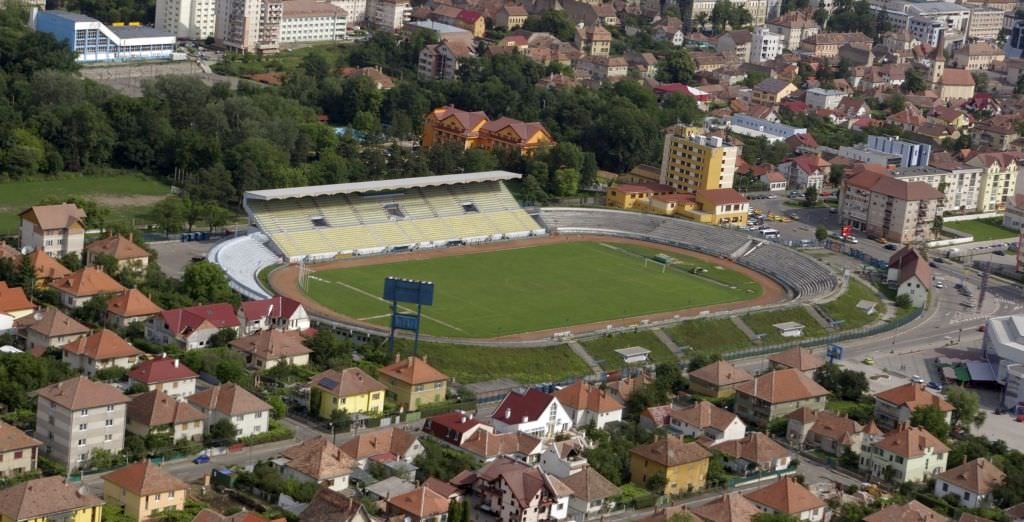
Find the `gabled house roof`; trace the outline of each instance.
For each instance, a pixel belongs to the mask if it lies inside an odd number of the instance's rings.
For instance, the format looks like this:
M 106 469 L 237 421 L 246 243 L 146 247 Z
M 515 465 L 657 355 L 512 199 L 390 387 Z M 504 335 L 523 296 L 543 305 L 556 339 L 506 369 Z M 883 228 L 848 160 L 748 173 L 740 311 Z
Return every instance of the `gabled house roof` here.
M 48 515 L 61 513 L 103 505 L 103 501 L 97 497 L 80 492 L 79 485 L 65 481 L 63 476 L 52 476 L 31 480 L 0 490 L 0 515 L 15 521 L 47 518 Z
M 753 87 L 754 91 L 759 91 L 774 95 L 777 95 L 793 85 L 790 82 L 785 80 L 774 78 L 766 78 Z
M 790 453 L 787 449 L 767 435 L 760 432 L 750 432 L 742 439 L 725 441 L 715 445 L 713 449 L 719 451 L 730 458 L 745 460 L 761 466 L 770 466 L 774 461 L 788 457 Z
M 717 361 L 689 373 L 689 376 L 716 386 L 722 386 L 733 385 L 754 379 L 752 375 L 746 371 L 737 367 L 728 361 Z
M 864 518 L 864 522 L 948 522 L 950 519 L 932 510 L 917 500 L 914 500 L 908 503 L 899 505 L 890 505 L 873 514 L 869 515 Z
M 198 378 L 197 374 L 178 359 L 163 357 L 147 360 L 140 363 L 128 373 L 129 378 L 135 381 L 143 383 L 148 385 L 152 384 Z
M 167 325 L 167 329 L 176 335 L 188 335 L 206 323 L 210 327 L 219 329 L 239 327 L 240 324 L 234 310 L 229 303 L 216 303 L 215 304 L 201 305 L 163 311 L 160 315 Z
M 417 435 L 394 427 L 361 434 L 345 442 L 340 447 L 346 454 L 355 459 L 363 459 L 387 454 L 399 457 L 406 454 L 417 441 Z
M 668 415 L 698 429 L 712 428 L 724 432 L 727 427 L 738 418 L 734 413 L 718 407 L 707 401 L 702 400 L 689 407 L 680 409 L 672 409 Z
M 930 393 L 923 384 L 915 383 L 908 383 L 903 385 L 888 389 L 875 395 L 876 399 L 884 401 L 899 407 L 906 407 L 912 411 L 920 407 L 929 406 L 933 406 L 944 412 L 949 412 L 954 411 L 955 407 L 938 395 Z
M 298 309 L 302 306 L 299 302 L 284 296 L 275 296 L 267 299 L 252 301 L 245 301 L 241 303 L 240 309 L 246 321 L 252 321 L 269 318 L 276 319 L 286 319 L 292 317 Z
M 242 415 L 257 412 L 269 411 L 273 408 L 261 399 L 242 387 L 234 383 L 230 383 L 212 387 L 189 396 L 187 400 L 198 407 L 208 410 L 217 411 L 225 415 Z
M 986 458 L 977 458 L 938 475 L 936 478 L 978 495 L 985 495 L 990 493 L 1003 483 L 1007 475 Z
M 448 380 L 448 376 L 427 363 L 427 359 L 414 356 L 410 356 L 404 359 L 397 359 L 396 362 L 378 369 L 379 373 L 395 379 L 401 382 L 412 385 L 416 385 Z
M 0 452 L 7 452 L 16 450 L 41 446 L 42 442 L 26 434 L 21 430 L 14 426 L 0 420 Z
M 487 458 L 518 453 L 525 455 L 531 455 L 541 452 L 543 442 L 539 439 L 521 432 L 494 433 L 489 430 L 477 430 L 462 444 L 461 448 L 480 457 Z
M 308 506 L 299 517 L 300 522 L 322 522 L 326 521 L 339 522 L 349 522 L 357 518 L 364 520 L 372 520 L 365 508 L 360 502 L 330 488 L 323 487 L 318 489 Z
M 673 467 L 709 458 L 711 454 L 700 445 L 694 442 L 688 443 L 677 437 L 668 436 L 657 439 L 650 443 L 635 447 L 629 451 L 632 455 L 636 455 L 646 460 L 654 462 L 666 467 Z
M 525 122 L 515 119 L 503 116 L 495 120 L 485 123 L 480 130 L 493 134 L 500 132 L 509 127 L 520 140 L 524 141 L 528 140 L 537 133 L 541 133 L 550 138 L 550 134 L 544 125 L 539 122 Z
M 573 492 L 573 496 L 589 503 L 596 500 L 603 500 L 618 495 L 621 489 L 615 485 L 591 467 L 587 466 L 586 468 L 563 479 L 562 482 Z
M 736 387 L 737 392 L 761 399 L 771 404 L 779 404 L 829 395 L 828 391 L 798 370 L 790 368 L 771 372 L 744 383 L 740 384 Z
M 116 388 L 107 384 L 92 381 L 85 377 L 79 376 L 46 386 L 35 391 L 38 396 L 49 400 L 66 409 L 75 410 L 111 405 L 122 404 L 129 402 L 129 398 Z
M 447 513 L 449 505 L 449 499 L 443 496 L 429 488 L 422 486 L 412 491 L 386 500 L 389 507 L 411 515 L 417 518 L 426 518 Z
M 765 487 L 746 494 L 747 498 L 753 502 L 767 507 L 777 512 L 792 515 L 797 515 L 806 511 L 822 508 L 826 505 L 809 490 L 798 482 L 792 477 L 785 477 Z
M 584 410 L 599 413 L 605 413 L 622 410 L 623 406 L 620 402 L 606 392 L 591 384 L 579 380 L 572 384 L 554 392 L 553 394 L 563 406 L 577 410 Z
M 261 331 L 255 334 L 237 339 L 230 342 L 230 346 L 242 352 L 264 360 L 275 360 L 305 355 L 313 351 L 304 345 L 304 339 L 299 331 L 283 331 L 275 329 Z
M 536 420 L 544 413 L 554 397 L 536 388 L 532 388 L 525 393 L 520 393 L 516 391 L 509 392 L 492 415 L 492 418 L 509 424 L 516 424 Z
M 107 313 L 126 318 L 155 315 L 164 311 L 138 289 L 132 288 L 127 291 L 112 297 L 108 300 L 106 309 Z
M 33 206 L 18 215 L 23 219 L 28 219 L 38 224 L 42 230 L 50 230 L 67 228 L 76 225 L 84 228 L 84 221 L 86 217 L 85 211 L 71 203 L 61 203 L 63 204 Z
M 204 420 L 205 416 L 198 410 L 187 402 L 179 401 L 171 397 L 161 390 L 153 390 L 132 396 L 127 408 L 126 415 L 129 420 L 144 426 L 151 427 L 170 425 L 175 425 Z
M 385 391 L 386 387 L 361 369 L 353 367 L 342 370 L 329 369 L 313 376 L 310 381 L 311 385 L 316 387 L 334 396 L 342 398 L 357 395 Z
M 740 493 L 733 492 L 723 495 L 707 503 L 691 508 L 692 513 L 706 522 L 748 522 L 761 511 L 749 500 Z
M 903 427 L 887 434 L 874 445 L 876 447 L 907 459 L 923 456 L 928 448 L 932 448 L 935 454 L 947 453 L 950 449 L 944 443 L 925 429 L 918 427 Z
M 320 436 L 302 442 L 283 451 L 281 456 L 289 460 L 286 466 L 318 481 L 332 479 L 350 474 L 355 464 L 352 458 L 324 437 Z
M 71 274 L 71 271 L 47 254 L 42 250 L 36 250 L 28 254 L 29 261 L 33 267 L 38 278 L 46 280 L 62 278 Z
M 150 495 L 187 490 L 189 485 L 147 459 L 145 459 L 119 468 L 103 476 L 103 480 L 112 484 L 139 497 L 145 497 Z
M 881 173 L 864 171 L 845 180 L 848 185 L 879 193 L 900 200 L 909 201 L 942 200 L 945 195 L 927 183 L 918 181 L 906 182 Z
M 476 472 L 475 476 L 485 481 L 508 489 L 513 499 L 523 508 L 528 507 L 537 494 L 544 490 L 551 496 L 556 497 L 569 496 L 573 491 L 558 479 L 540 470 L 505 457 L 501 457 L 491 462 L 486 464 Z
M 49 286 L 61 292 L 77 297 L 88 297 L 106 293 L 118 293 L 126 290 L 121 284 L 98 268 L 90 266 L 81 269 L 66 276 L 53 280 Z
M 82 356 L 95 361 L 101 361 L 120 358 L 141 356 L 145 353 L 134 347 L 114 332 L 104 328 L 90 335 L 78 339 L 61 347 L 64 352 Z
M 809 431 L 822 437 L 838 441 L 843 444 L 850 444 L 852 436 L 863 431 L 863 426 L 848 417 L 835 414 L 826 410 L 816 412 L 814 424 Z
M 149 252 L 135 243 L 129 238 L 117 234 L 94 241 L 85 246 L 85 250 L 94 255 L 104 254 L 109 255 L 118 261 L 122 261 L 149 257 Z
M 34 315 L 24 317 L 18 320 L 18 325 L 48 338 L 85 334 L 89 333 L 89 328 L 78 322 L 55 307 L 47 307 L 41 311 L 37 311 Z
M 773 354 L 769 356 L 769 361 L 789 368 L 793 368 L 803 372 L 816 369 L 825 365 L 824 359 L 815 355 L 811 350 L 796 347 L 779 353 Z
M 30 310 L 34 309 L 34 306 L 28 298 L 21 287 L 9 287 L 6 282 L 0 280 L 0 313 L 8 312 L 14 312 Z

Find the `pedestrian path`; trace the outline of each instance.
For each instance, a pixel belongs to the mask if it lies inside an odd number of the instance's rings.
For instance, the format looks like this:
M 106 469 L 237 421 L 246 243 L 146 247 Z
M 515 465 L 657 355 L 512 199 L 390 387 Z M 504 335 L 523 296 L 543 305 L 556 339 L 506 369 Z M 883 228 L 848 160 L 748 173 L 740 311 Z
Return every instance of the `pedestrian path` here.
M 831 323 L 822 316 L 817 309 L 817 308 L 808 304 L 804 304 L 803 306 L 810 315 L 821 327 L 827 330 L 831 329 L 832 326 Z
M 730 319 L 736 327 L 742 331 L 752 342 L 758 340 L 757 334 L 747 325 L 742 320 L 739 315 L 731 315 Z
M 593 358 L 584 348 L 579 342 L 573 340 L 568 342 L 569 347 L 573 350 L 575 354 L 583 360 L 591 369 L 595 376 L 602 376 L 604 372 Z
M 652 331 L 656 337 L 678 357 L 683 356 L 682 350 L 661 328 L 657 328 Z

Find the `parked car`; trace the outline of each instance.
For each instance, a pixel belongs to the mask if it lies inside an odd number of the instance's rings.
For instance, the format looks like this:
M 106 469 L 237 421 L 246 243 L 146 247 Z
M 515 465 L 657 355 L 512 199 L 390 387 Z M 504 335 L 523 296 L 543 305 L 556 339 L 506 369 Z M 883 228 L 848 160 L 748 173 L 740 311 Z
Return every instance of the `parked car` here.
M 943 281 L 939 280 L 937 281 L 936 281 L 934 286 L 939 289 L 940 289 L 944 288 L 944 284 Z
M 210 460 L 210 456 L 204 453 L 195 457 L 192 462 L 195 464 L 201 464 L 208 463 Z
M 924 383 L 925 381 L 918 375 L 913 375 L 911 379 L 913 383 Z
M 894 251 L 898 249 L 898 246 L 895 244 L 888 243 L 890 244 L 885 244 L 884 247 L 887 251 L 888 250 Z
M 943 386 L 933 381 L 929 381 L 927 384 L 927 387 L 941 392 L 943 390 Z
M 871 357 L 866 357 L 862 362 L 867 365 L 874 365 L 875 363 L 874 359 Z

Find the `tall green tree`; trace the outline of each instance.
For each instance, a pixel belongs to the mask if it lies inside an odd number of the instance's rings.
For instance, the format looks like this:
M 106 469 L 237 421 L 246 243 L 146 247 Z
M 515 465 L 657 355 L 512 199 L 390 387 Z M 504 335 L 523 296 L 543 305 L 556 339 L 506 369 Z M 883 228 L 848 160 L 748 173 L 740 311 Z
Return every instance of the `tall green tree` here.
M 946 415 L 937 407 L 933 405 L 929 405 L 916 408 L 912 413 L 911 418 L 911 425 L 925 429 L 933 435 L 942 440 L 946 440 L 949 437 L 950 427 L 946 420 Z

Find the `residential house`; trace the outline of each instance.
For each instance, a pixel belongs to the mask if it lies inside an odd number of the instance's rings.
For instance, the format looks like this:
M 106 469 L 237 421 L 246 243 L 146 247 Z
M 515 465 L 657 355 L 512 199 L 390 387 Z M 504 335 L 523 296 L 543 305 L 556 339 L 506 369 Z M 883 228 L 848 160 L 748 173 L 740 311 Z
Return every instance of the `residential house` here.
M 746 425 L 733 413 L 714 405 L 707 401 L 699 401 L 691 406 L 679 409 L 673 408 L 669 413 L 669 429 L 679 433 L 686 437 L 700 438 L 707 437 L 715 444 L 730 440 L 737 440 L 743 438 L 746 433 Z
M 882 439 L 863 449 L 860 455 L 860 469 L 874 479 L 882 479 L 896 483 L 925 481 L 945 471 L 949 449 L 943 442 L 923 428 L 902 425 L 894 431 L 889 432 Z
M 475 56 L 475 51 L 469 44 L 460 39 L 450 40 L 446 39 L 437 44 L 428 44 L 420 52 L 417 67 L 417 71 L 420 78 L 426 80 L 454 80 L 461 61 Z
M 299 516 L 299 522 L 322 522 L 328 520 L 336 522 L 372 522 L 376 519 L 371 517 L 365 506 L 358 500 L 327 488 L 321 488 L 315 493 L 313 498 Z
M 71 271 L 65 267 L 53 258 L 41 250 L 36 250 L 28 254 L 29 262 L 33 268 L 36 274 L 36 285 L 39 287 L 44 287 L 54 280 L 65 277 L 71 274 Z
M 451 480 L 454 485 L 470 489 L 480 497 L 480 508 L 494 515 L 497 520 L 535 521 L 564 519 L 568 516 L 569 497 L 574 493 L 561 480 L 540 470 L 508 458 L 499 458 L 474 471 L 465 471 Z
M 389 520 L 401 520 L 411 522 L 443 522 L 447 519 L 449 503 L 449 499 L 431 489 L 423 486 L 414 490 L 385 500 L 387 516 Z
M 540 148 L 554 145 L 554 140 L 544 126 L 537 122 L 524 122 L 510 118 L 503 117 L 493 121 L 483 112 L 468 112 L 449 106 L 434 109 L 426 117 L 423 125 L 422 146 L 429 147 L 437 143 L 457 143 L 466 149 L 473 148 L 495 149 L 502 148 L 512 148 L 524 155 L 532 155 Z
M 471 32 L 474 38 L 480 38 L 484 37 L 486 30 L 486 20 L 483 14 L 469 9 L 461 9 L 452 24 L 459 27 Z
M 764 105 L 771 106 L 777 105 L 787 96 L 795 93 L 799 90 L 796 85 L 786 81 L 775 78 L 766 78 L 757 84 L 751 92 L 751 101 Z
M 506 117 L 486 122 L 481 128 L 479 146 L 487 150 L 511 150 L 518 151 L 521 155 L 533 156 L 538 150 L 555 145 L 554 139 L 542 123 L 536 122 L 526 122 Z
M 380 67 L 368 67 L 346 67 L 341 69 L 341 76 L 348 78 L 353 78 L 364 77 L 369 79 L 373 84 L 377 90 L 384 91 L 389 90 L 394 87 L 394 79 L 383 73 Z M 404 3 L 400 0 L 396 2 L 390 1 L 384 3 L 389 5 L 402 4 Z M 270 299 L 289 299 L 282 296 L 276 296 Z
M 631 51 L 627 51 L 624 55 L 625 60 L 626 60 L 630 71 L 635 72 L 637 77 L 643 80 L 655 80 L 657 75 L 658 67 L 658 59 L 653 53 L 647 52 L 640 53 Z
M 174 441 L 182 440 L 201 441 L 204 433 L 205 415 L 189 403 L 169 395 L 161 390 L 154 390 L 132 396 L 126 410 L 127 424 L 127 431 L 141 437 L 147 436 L 151 433 L 163 433 L 171 436 Z
M 328 369 L 312 377 L 310 381 L 310 411 L 325 419 L 331 419 L 335 411 L 344 411 L 350 414 L 363 413 L 375 414 L 383 411 L 386 387 L 361 369 L 353 367 L 342 370 Z
M 591 3 L 574 0 L 563 0 L 562 4 L 564 11 L 577 26 L 615 26 L 619 25 L 619 19 L 614 6 L 610 3 Z
M 819 147 L 818 143 L 812 135 L 808 133 L 802 133 L 800 134 L 795 134 L 784 140 L 789 150 L 795 154 L 802 154 L 817 151 Z
M 65 314 L 55 307 L 46 307 L 30 316 L 24 317 L 15 323 L 19 337 L 23 339 L 27 350 L 37 356 L 41 355 L 48 349 L 65 345 L 89 334 L 90 329 Z
M 840 47 L 847 45 L 864 49 L 870 49 L 873 44 L 873 39 L 860 32 L 848 32 L 846 33 L 818 33 L 801 40 L 799 47 L 802 54 L 821 59 L 833 59 L 838 57 Z
M 922 307 L 926 304 L 932 283 L 932 277 L 928 261 L 924 258 L 911 246 L 905 246 L 890 257 L 887 275 L 887 283 L 897 289 L 897 296 L 908 295 L 913 306 Z
M 523 432 L 544 439 L 552 439 L 558 434 L 567 431 L 574 426 L 573 420 L 557 398 L 538 389 L 533 388 L 524 393 L 513 391 L 507 394 L 492 415 L 491 419 L 496 431 L 500 433 L 515 432 Z
M 92 242 L 85 246 L 85 264 L 94 266 L 100 256 L 109 256 L 115 260 L 119 269 L 129 266 L 139 270 L 143 269 L 148 265 L 150 253 L 132 241 L 132 236 L 126 237 L 119 234 L 115 234 Z
M 992 495 L 993 491 L 1002 485 L 1007 475 L 988 459 L 980 457 L 948 470 L 936 476 L 934 494 L 941 498 L 951 495 L 956 497 L 960 505 L 971 509 L 992 506 L 994 500 Z
M 574 438 L 566 440 L 552 442 L 540 456 L 540 466 L 544 471 L 562 479 L 581 472 L 590 466 L 584 455 L 586 448 L 583 442 L 579 439 Z
M 740 493 L 734 492 L 724 494 L 706 503 L 690 508 L 693 515 L 704 522 L 748 522 L 761 511 L 757 506 Z
M 1015 192 L 1019 169 L 1018 162 L 1021 158 L 1020 153 L 1008 152 L 982 152 L 968 159 L 966 163 L 971 166 L 983 169 L 978 192 L 978 202 L 976 208 L 978 212 L 991 212 L 1005 210 L 1006 201 L 1011 198 Z
M 599 56 L 591 55 L 582 57 L 575 61 L 574 66 L 576 72 L 575 76 L 601 82 L 606 81 L 613 81 L 620 80 L 627 77 L 629 70 L 629 65 L 626 59 L 620 56 Z
M 51 257 L 58 258 L 71 253 L 81 254 L 84 245 L 86 212 L 71 202 L 62 204 L 34 206 L 20 213 L 20 245 L 25 249 L 44 252 Z
M 251 335 L 259 331 L 268 329 L 305 331 L 310 328 L 310 319 L 302 304 L 290 298 L 282 296 L 275 296 L 267 299 L 242 302 L 238 310 L 238 317 L 241 327 L 240 335 Z
M 87 463 L 93 450 L 104 449 L 116 454 L 123 449 L 126 414 L 126 404 L 130 401 L 120 390 L 107 384 L 92 381 L 83 376 L 79 376 L 46 386 L 36 391 L 36 426 L 35 437 L 44 443 L 44 454 L 71 470 L 79 469 Z
M 751 61 L 751 55 L 753 36 L 751 32 L 746 30 L 733 30 L 720 35 L 716 43 L 716 48 L 719 53 L 728 56 L 733 56 L 740 63 L 747 63 Z
M 763 488 L 754 491 L 745 495 L 760 511 L 767 513 L 776 513 L 793 517 L 799 520 L 804 520 L 814 522 L 820 522 L 825 519 L 826 504 L 793 477 L 786 476 Z
M 771 31 L 767 26 L 759 26 L 753 30 L 749 62 L 755 64 L 762 64 L 775 60 L 783 51 L 783 36 Z
M 238 437 L 245 437 L 267 432 L 269 427 L 269 418 L 272 407 L 255 395 L 235 383 L 230 383 L 211 387 L 187 397 L 188 402 L 199 410 L 206 418 L 205 429 L 208 433 L 211 426 L 225 419 L 229 421 L 235 426 Z
M 144 352 L 134 347 L 114 332 L 107 329 L 102 329 L 84 337 L 62 346 L 62 360 L 72 368 L 80 371 L 89 376 L 93 376 L 99 371 L 115 367 L 127 370 L 135 366 Z
M 80 485 L 67 481 L 64 476 L 56 475 L 23 482 L 0 491 L 0 520 L 8 522 L 73 521 L 88 521 L 97 522 L 102 519 L 104 501 L 82 491 Z
M 1001 115 L 976 123 L 971 130 L 972 138 L 976 146 L 986 146 L 998 151 L 1007 151 L 1015 148 L 1015 144 L 1020 138 L 1016 128 L 1016 118 L 1012 115 Z
M 613 397 L 624 403 L 635 391 L 653 382 L 654 378 L 652 374 L 648 372 L 643 372 L 639 374 L 631 376 L 624 376 L 618 379 L 606 383 L 606 387 Z
M 714 444 L 711 449 L 719 452 L 726 457 L 726 467 L 738 474 L 743 475 L 760 472 L 782 471 L 788 469 L 792 461 L 790 451 L 763 432 L 752 432 L 740 439 L 728 440 Z
M 813 186 L 820 192 L 829 173 L 830 163 L 816 154 L 809 153 L 798 156 L 777 165 L 779 171 L 787 176 L 789 189 L 803 191 Z
M 609 56 L 612 38 L 611 34 L 603 27 L 599 25 L 578 27 L 575 34 L 574 45 L 586 55 L 595 56 Z
M 640 414 L 638 424 L 646 430 L 654 431 L 660 428 L 667 428 L 671 422 L 671 412 L 676 408 L 671 404 L 665 404 L 645 408 Z
M 121 284 L 101 270 L 94 267 L 85 267 L 64 277 L 50 281 L 49 286 L 59 293 L 62 306 L 70 308 L 78 308 L 94 297 L 120 293 L 126 290 Z
M 576 522 L 581 522 L 591 519 L 598 518 L 615 507 L 614 499 L 619 495 L 621 489 L 592 468 L 587 466 L 579 472 L 561 479 L 562 483 L 571 490 L 568 506 L 568 518 Z
M 892 242 L 903 243 L 926 241 L 934 235 L 934 218 L 941 214 L 945 195 L 925 182 L 905 182 L 883 173 L 866 170 L 842 180 L 839 198 L 839 215 L 841 225 L 851 225 L 853 230 L 880 237 Z
M 195 393 L 196 389 L 197 374 L 177 358 L 168 358 L 165 354 L 160 357 L 143 361 L 134 368 L 128 372 L 129 386 L 136 384 L 142 384 L 150 391 L 160 390 L 175 399 L 182 399 Z
M 38 449 L 43 443 L 29 436 L 16 427 L 0 420 L 0 478 L 6 478 L 15 477 L 36 470 L 38 459 Z
M 365 468 L 370 459 L 380 462 L 396 462 L 411 465 L 417 456 L 426 451 L 415 434 L 393 427 L 375 431 L 362 433 L 343 443 L 340 447 L 348 456 L 355 460 L 360 468 Z
M 183 509 L 188 493 L 189 485 L 150 461 L 145 459 L 119 468 L 102 476 L 104 501 L 113 506 L 119 506 L 127 517 L 140 521 L 144 521 L 158 518 L 159 514 L 166 511 L 179 511 Z
M 760 176 L 758 180 L 762 183 L 772 192 L 784 192 L 787 188 L 788 183 L 786 176 L 776 170 L 773 170 Z
M 799 10 L 794 10 L 767 22 L 767 27 L 771 32 L 782 36 L 781 45 L 784 50 L 797 50 L 800 46 L 800 42 L 819 33 L 820 29 L 818 25 L 811 16 Z
M 800 408 L 806 406 L 814 410 L 824 409 L 829 392 L 798 370 L 792 369 L 776 370 L 739 385 L 736 389 L 735 411 L 744 421 L 763 427 L 776 418 L 783 417 Z
M 279 467 L 286 478 L 290 478 L 303 482 L 314 482 L 328 489 L 339 492 L 349 488 L 349 478 L 353 469 L 356 465 L 355 460 L 325 437 L 319 436 L 304 441 L 285 450 L 274 462 Z
M 599 429 L 603 429 L 608 423 L 621 421 L 624 406 L 607 392 L 591 384 L 579 380 L 574 383 L 559 390 L 552 394 L 558 401 L 572 420 L 575 427 L 580 428 L 592 425 Z
M 944 414 L 946 422 L 951 422 L 954 406 L 938 395 L 928 391 L 924 384 L 914 383 L 908 383 L 884 391 L 875 395 L 874 419 L 882 429 L 888 430 L 893 429 L 899 425 L 909 423 L 913 412 L 920 407 L 931 406 L 936 408 Z
M 293 366 L 305 366 L 309 364 L 309 355 L 313 351 L 305 346 L 303 335 L 297 330 L 285 331 L 273 329 L 263 331 L 231 341 L 229 345 L 243 354 L 249 367 L 260 369 L 270 369 L 282 364 L 287 364 Z
M 652 477 L 659 477 L 663 480 L 664 488 L 661 494 L 671 495 L 704 489 L 711 454 L 700 445 L 694 442 L 688 443 L 677 437 L 668 436 L 657 438 L 653 442 L 635 447 L 630 450 L 630 473 L 632 482 L 641 486 L 646 486 Z
M 21 287 L 9 287 L 6 282 L 0 280 L 0 315 L 5 315 L 11 318 L 12 322 L 33 315 L 35 311 L 35 305 L 30 301 Z
M 515 4 L 504 4 L 498 11 L 494 18 L 494 23 L 495 27 L 504 28 L 508 30 L 513 30 L 522 26 L 525 22 L 528 16 L 526 9 L 523 6 Z
M 414 411 L 423 406 L 446 400 L 448 376 L 427 363 L 426 357 L 410 356 L 403 359 L 396 353 L 396 360 L 393 364 L 379 368 L 378 373 L 381 380 L 387 388 L 390 395 L 394 397 L 397 403 L 408 411 Z
M 544 453 L 544 444 L 542 440 L 536 437 L 520 432 L 496 433 L 491 430 L 479 429 L 467 438 L 460 448 L 474 457 L 480 462 L 489 462 L 499 457 L 503 456 L 532 465 L 537 464 L 541 459 Z
M 424 421 L 423 431 L 453 446 L 462 447 L 465 443 L 477 430 L 481 430 L 493 432 L 494 428 L 475 418 L 473 412 L 457 411 L 453 411 L 429 417 Z
M 112 328 L 126 328 L 133 323 L 143 321 L 164 311 L 138 289 L 132 288 L 125 292 L 112 296 L 107 302 L 104 319 L 105 323 Z
M 146 339 L 157 344 L 175 344 L 187 350 L 207 347 L 211 338 L 223 329 L 233 330 L 236 334 L 240 333 L 240 324 L 232 306 L 226 303 L 211 304 L 166 310 L 149 318 L 146 323 Z
M 872 421 L 865 427 L 844 415 L 839 415 L 826 410 L 815 411 L 809 408 L 800 408 L 787 416 L 787 425 L 786 440 L 794 446 L 820 450 L 838 457 L 849 451 L 859 453 L 866 437 L 879 437 L 882 433 Z
M 825 365 L 825 360 L 817 356 L 810 350 L 797 347 L 770 355 L 768 359 L 773 369 L 786 369 L 790 368 L 795 369 L 810 376 L 819 368 Z
M 742 383 L 752 380 L 753 376 L 744 370 L 739 368 L 727 361 L 717 361 L 688 373 L 690 381 L 690 391 L 695 394 L 715 398 L 721 398 L 730 396 L 735 393 L 735 387 Z
M 950 518 L 937 513 L 915 499 L 905 504 L 897 504 L 887 506 L 878 511 L 863 518 L 864 522 L 903 522 L 907 521 L 924 522 L 950 522 Z

